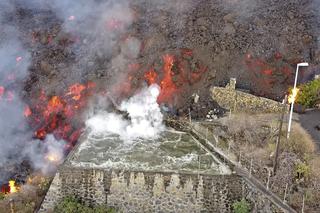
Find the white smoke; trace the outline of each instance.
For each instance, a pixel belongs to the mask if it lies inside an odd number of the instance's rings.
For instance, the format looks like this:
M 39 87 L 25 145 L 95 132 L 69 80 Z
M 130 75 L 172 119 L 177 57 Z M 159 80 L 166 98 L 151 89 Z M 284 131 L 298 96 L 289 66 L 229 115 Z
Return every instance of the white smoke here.
M 160 89 L 158 85 L 152 85 L 147 88 L 143 89 L 137 94 L 132 97 L 128 100 L 122 102 L 119 109 L 128 113 L 130 120 L 126 120 L 121 116 L 115 113 L 101 112 L 87 120 L 86 125 L 91 131 L 91 134 L 96 135 L 101 135 L 116 134 L 120 136 L 120 138 L 126 141 L 131 141 L 138 138 L 156 138 L 165 128 L 162 122 L 163 120 L 163 116 L 161 113 L 160 108 L 157 102 L 157 98 L 160 92 Z
M 27 147 L 23 150 L 22 154 L 27 157 L 30 161 L 34 169 L 40 171 L 44 174 L 50 174 L 50 173 L 55 171 L 57 166 L 61 164 L 63 162 L 65 154 L 64 152 L 65 148 L 66 142 L 62 140 L 59 141 L 55 139 L 53 135 L 48 135 L 45 140 L 46 141 L 35 140 L 37 141 L 31 141 Z

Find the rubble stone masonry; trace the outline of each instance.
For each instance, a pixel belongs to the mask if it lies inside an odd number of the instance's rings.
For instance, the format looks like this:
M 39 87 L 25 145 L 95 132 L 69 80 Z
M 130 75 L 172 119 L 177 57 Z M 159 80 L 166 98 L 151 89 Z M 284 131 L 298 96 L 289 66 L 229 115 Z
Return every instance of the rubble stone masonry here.
M 231 112 L 264 113 L 278 113 L 282 112 L 282 104 L 276 101 L 269 99 L 252 95 L 248 93 L 236 90 L 235 87 L 235 79 L 231 79 L 229 84 L 225 87 L 214 87 L 211 89 L 212 97 L 220 106 L 226 109 L 231 110 Z
M 233 203 L 242 198 L 246 198 L 251 204 L 253 211 L 274 212 L 278 212 L 278 209 L 267 199 L 256 190 L 248 184 L 238 175 L 212 175 L 190 174 L 183 174 L 156 172 L 113 171 L 82 168 L 75 168 L 61 167 L 57 173 L 52 183 L 39 212 L 52 212 L 53 208 L 63 197 L 71 195 L 79 198 L 88 205 L 104 204 L 110 207 L 114 207 L 120 210 L 120 212 L 179 212 L 183 213 L 190 212 L 231 212 Z

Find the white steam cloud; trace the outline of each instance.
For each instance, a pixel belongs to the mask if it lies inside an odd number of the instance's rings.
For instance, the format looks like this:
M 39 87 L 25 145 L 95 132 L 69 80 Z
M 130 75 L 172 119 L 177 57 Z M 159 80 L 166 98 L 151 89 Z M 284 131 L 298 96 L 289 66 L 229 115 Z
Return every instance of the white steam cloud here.
M 126 141 L 131 141 L 137 138 L 156 138 L 165 128 L 162 122 L 163 120 L 163 116 L 161 113 L 160 108 L 157 102 L 157 98 L 160 92 L 160 88 L 156 85 L 152 85 L 142 90 L 137 94 L 126 101 L 123 101 L 120 106 L 120 110 L 125 111 L 128 113 L 130 119 L 126 120 L 118 114 L 105 112 L 101 112 L 87 120 L 86 125 L 91 131 L 91 134 L 96 135 L 101 135 L 116 134 L 120 136 L 120 138 Z
M 59 141 L 55 139 L 53 135 L 48 135 L 45 140 L 46 141 L 35 140 L 37 141 L 31 141 L 30 146 L 27 146 L 23 151 L 23 155 L 27 157 L 30 161 L 32 164 L 33 168 L 40 171 L 44 174 L 48 174 L 55 171 L 56 170 L 56 166 L 62 163 L 63 162 L 65 153 L 64 152 L 66 143 L 62 140 Z

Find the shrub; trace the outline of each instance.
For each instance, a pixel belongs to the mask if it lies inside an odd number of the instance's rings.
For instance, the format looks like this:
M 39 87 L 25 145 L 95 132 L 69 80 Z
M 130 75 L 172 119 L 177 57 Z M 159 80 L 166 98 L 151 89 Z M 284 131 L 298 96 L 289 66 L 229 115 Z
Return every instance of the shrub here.
M 298 179 L 304 178 L 308 178 L 310 176 L 311 172 L 310 166 L 305 163 L 300 163 L 296 165 L 296 174 Z
M 3 200 L 5 198 L 5 194 L 1 192 L 0 193 L 0 200 Z
M 73 197 L 66 197 L 54 208 L 54 212 L 59 213 L 115 213 L 117 212 L 113 209 L 108 208 L 104 206 L 99 206 L 91 208 L 92 207 L 87 206 L 80 202 L 77 198 Z
M 250 209 L 250 204 L 244 199 L 243 199 L 240 201 L 235 202 L 232 206 L 235 213 L 249 213 L 251 208 Z
M 320 101 L 320 79 L 316 79 L 308 83 L 304 84 L 300 87 L 301 91 L 299 93 L 297 97 L 297 103 L 298 103 L 306 107 L 315 107 L 316 104 L 319 99 Z

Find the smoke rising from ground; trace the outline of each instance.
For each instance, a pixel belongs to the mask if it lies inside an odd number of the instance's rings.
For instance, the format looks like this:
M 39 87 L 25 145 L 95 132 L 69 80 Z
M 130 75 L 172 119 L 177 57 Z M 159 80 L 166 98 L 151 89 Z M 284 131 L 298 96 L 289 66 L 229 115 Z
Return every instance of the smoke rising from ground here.
M 148 88 L 142 89 L 139 93 L 135 95 L 128 100 L 122 102 L 119 109 L 128 113 L 129 117 L 129 120 L 124 119 L 123 117 L 118 114 L 105 112 L 101 112 L 88 119 L 86 123 L 87 127 L 91 130 L 90 134 L 97 135 L 111 134 L 115 134 L 119 135 L 121 139 L 129 142 L 137 138 L 156 138 L 165 128 L 162 122 L 163 121 L 163 117 L 161 113 L 160 108 L 157 102 L 157 98 L 160 92 L 160 88 L 156 85 L 152 85 Z

